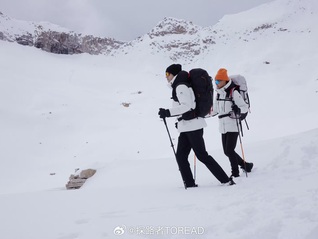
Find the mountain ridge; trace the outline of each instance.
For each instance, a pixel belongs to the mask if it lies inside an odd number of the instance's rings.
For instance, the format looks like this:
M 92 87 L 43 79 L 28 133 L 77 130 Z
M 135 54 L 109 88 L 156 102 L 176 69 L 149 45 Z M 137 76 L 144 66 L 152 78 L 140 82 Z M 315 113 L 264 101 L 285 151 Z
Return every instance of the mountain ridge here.
M 57 25 L 46 22 L 41 22 L 37 23 L 29 21 L 24 21 L 13 19 L 2 13 L 0 15 L 0 40 L 12 42 L 16 42 L 19 44 L 27 46 L 33 46 L 48 52 L 59 54 L 74 54 L 87 53 L 95 55 L 103 53 L 107 54 L 120 46 L 123 42 L 110 38 L 95 37 L 91 35 L 83 35 Z
M 48 52 L 60 54 L 73 54 L 88 53 L 94 55 L 102 54 L 111 56 L 120 55 L 126 55 L 143 48 L 147 48 L 149 54 L 154 55 L 162 54 L 166 57 L 173 61 L 177 61 L 181 59 L 187 62 L 195 61 L 197 57 L 207 54 L 215 49 L 217 44 L 236 44 L 237 40 L 246 42 L 253 41 L 260 37 L 266 37 L 274 39 L 279 34 L 287 34 L 291 31 L 299 31 L 299 33 L 309 33 L 315 28 L 314 24 L 314 20 L 318 20 L 317 5 L 313 0 L 277 0 L 240 13 L 231 15 L 225 15 L 215 26 L 203 27 L 195 25 L 190 21 L 183 20 L 170 17 L 166 17 L 155 26 L 147 33 L 134 40 L 126 42 L 121 41 L 111 38 L 103 38 L 90 35 L 83 35 L 50 23 L 38 23 L 22 21 L 10 18 L 2 13 L 0 15 L 0 40 L 9 41 L 28 46 L 33 46 Z M 238 31 L 241 25 L 245 25 L 243 33 Z M 278 7 L 284 4 L 284 8 Z M 243 15 L 245 17 L 237 17 Z

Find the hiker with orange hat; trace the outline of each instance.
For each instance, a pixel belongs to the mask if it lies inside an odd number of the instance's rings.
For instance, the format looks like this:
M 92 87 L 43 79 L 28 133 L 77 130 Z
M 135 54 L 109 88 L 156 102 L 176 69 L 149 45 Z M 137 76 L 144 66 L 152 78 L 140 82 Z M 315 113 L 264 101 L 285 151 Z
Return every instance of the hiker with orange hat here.
M 247 113 L 248 109 L 248 104 L 244 100 L 238 90 L 235 90 L 239 88 L 232 81 L 230 77 L 229 77 L 225 68 L 220 68 L 217 73 L 215 77 L 216 90 L 217 94 L 216 98 L 216 102 L 213 106 L 213 110 L 212 114 L 213 116 L 218 114 L 219 122 L 219 130 L 222 136 L 222 144 L 224 153 L 229 159 L 231 166 L 231 172 L 233 177 L 239 177 L 239 166 L 247 172 L 251 172 L 253 167 L 253 163 L 248 163 L 243 160 L 235 151 L 236 146 L 239 133 L 239 129 L 237 123 L 238 118 L 242 114 Z

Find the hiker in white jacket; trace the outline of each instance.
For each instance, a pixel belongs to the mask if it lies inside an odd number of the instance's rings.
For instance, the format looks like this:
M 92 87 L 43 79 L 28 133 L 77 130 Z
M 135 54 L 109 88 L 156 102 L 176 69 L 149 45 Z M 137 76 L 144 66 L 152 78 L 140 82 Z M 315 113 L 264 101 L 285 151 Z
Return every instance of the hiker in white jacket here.
M 239 135 L 239 131 L 237 118 L 244 114 L 248 112 L 248 106 L 237 89 L 238 89 L 238 86 L 234 84 L 230 78 L 227 74 L 227 70 L 223 68 L 220 68 L 215 77 L 215 83 L 217 87 L 216 91 L 217 95 L 216 100 L 213 106 L 213 110 L 212 115 L 218 115 L 219 121 L 219 130 L 222 135 L 222 142 L 223 150 L 225 154 L 229 159 L 231 166 L 232 174 L 231 176 L 235 177 L 239 177 L 239 170 L 238 166 L 247 171 L 247 172 L 251 172 L 253 165 L 253 163 L 244 162 L 242 158 L 235 152 L 235 148 L 237 143 L 237 139 Z

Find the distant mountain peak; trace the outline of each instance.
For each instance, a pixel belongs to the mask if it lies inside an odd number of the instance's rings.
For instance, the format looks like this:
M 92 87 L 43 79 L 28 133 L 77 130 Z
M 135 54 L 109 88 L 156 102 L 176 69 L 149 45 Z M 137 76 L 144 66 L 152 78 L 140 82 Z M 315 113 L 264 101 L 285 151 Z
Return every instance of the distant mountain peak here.
M 166 17 L 156 25 L 148 34 L 151 38 L 159 36 L 171 35 L 184 34 L 188 34 L 192 35 L 197 33 L 201 28 L 201 27 L 194 25 L 192 22 L 174 18 L 170 17 Z

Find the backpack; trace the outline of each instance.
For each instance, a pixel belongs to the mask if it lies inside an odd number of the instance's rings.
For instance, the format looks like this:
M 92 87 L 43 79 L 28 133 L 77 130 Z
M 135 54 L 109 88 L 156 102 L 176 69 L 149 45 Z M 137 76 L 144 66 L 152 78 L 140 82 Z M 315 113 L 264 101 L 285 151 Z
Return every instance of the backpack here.
M 248 93 L 247 83 L 245 77 L 241 75 L 231 75 L 233 76 L 229 76 L 234 84 L 238 86 L 231 90 L 230 95 L 230 99 L 232 96 L 233 90 L 236 89 L 238 90 L 244 100 L 248 105 L 248 109 L 250 109 L 250 101 Z
M 206 70 L 200 68 L 196 68 L 189 71 L 188 80 L 189 85 L 187 86 L 192 88 L 194 92 L 195 97 L 196 107 L 195 109 L 190 111 L 183 114 L 181 118 L 184 120 L 188 120 L 193 119 L 199 117 L 204 117 L 210 113 L 213 105 L 213 95 L 214 89 L 213 91 L 212 77 L 210 77 Z

